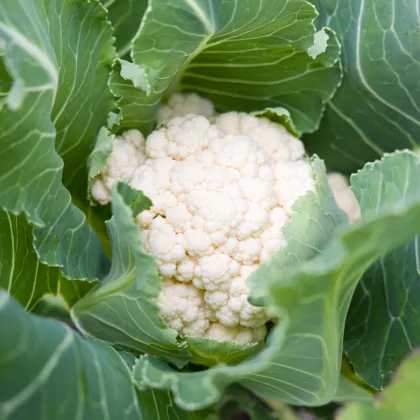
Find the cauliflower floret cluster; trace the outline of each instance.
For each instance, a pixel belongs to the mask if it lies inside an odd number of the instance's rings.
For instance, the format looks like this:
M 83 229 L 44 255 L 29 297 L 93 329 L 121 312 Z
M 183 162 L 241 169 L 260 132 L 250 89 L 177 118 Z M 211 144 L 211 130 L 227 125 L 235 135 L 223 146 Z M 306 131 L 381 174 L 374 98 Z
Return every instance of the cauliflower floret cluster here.
M 163 283 L 162 292 L 159 297 L 160 313 L 165 320 L 168 326 L 178 331 L 182 331 L 186 335 L 199 336 L 209 328 L 210 322 L 212 315 L 205 303 L 203 298 L 204 292 L 187 283 L 181 283 L 167 278 Z
M 207 99 L 200 96 L 195 93 L 188 93 L 184 94 L 178 93 L 171 96 L 166 104 L 159 107 L 156 119 L 158 124 L 165 123 L 175 117 L 181 117 L 190 114 L 194 114 L 203 116 L 209 119 L 215 115 L 214 104 Z
M 227 327 L 220 323 L 212 323 L 206 333 L 206 337 L 214 340 L 221 341 L 232 341 L 236 342 L 240 344 L 247 344 L 252 342 L 256 342 L 261 340 L 265 338 L 266 333 L 266 329 L 264 326 L 259 328 L 251 329 L 244 327 Z
M 167 324 L 181 334 L 210 337 L 219 340 L 230 340 L 246 343 L 262 339 L 266 333 L 265 325 L 270 318 L 265 308 L 252 306 L 248 301 L 247 277 L 285 243 L 281 230 L 290 217 L 292 205 L 301 196 L 314 189 L 315 185 L 311 166 L 304 158 L 303 144 L 283 128 L 265 119 L 234 112 L 220 115 L 211 122 L 205 117 L 192 114 L 171 119 L 168 123 L 150 134 L 147 141 L 123 148 L 121 144 L 127 142 L 132 144 L 133 135 L 123 137 L 116 142 L 106 168 L 96 181 L 92 191 L 93 197 L 102 203 L 109 201 L 111 184 L 123 178 L 134 188 L 142 191 L 153 201 L 153 207 L 137 216 L 137 222 L 144 229 L 144 250 L 156 257 L 161 275 L 164 279 L 163 288 L 158 301 L 161 314 Z M 130 167 L 124 173 L 113 166 L 127 161 Z M 135 159 L 138 167 L 133 169 Z
M 338 205 L 348 216 L 350 222 L 354 222 L 360 219 L 360 207 L 356 197 L 350 187 L 346 177 L 339 173 L 336 172 L 328 174 L 328 182 L 331 189 L 334 197 Z
M 100 177 L 96 179 L 92 186 L 91 193 L 92 197 L 98 202 L 103 205 L 107 204 L 110 200 L 110 192 L 114 183 L 130 179 L 135 170 L 145 163 L 146 159 L 145 150 L 145 139 L 141 132 L 137 130 L 129 130 L 122 134 L 122 136 L 114 140 L 113 145 L 112 152 L 108 159 L 107 165 L 103 170 Z

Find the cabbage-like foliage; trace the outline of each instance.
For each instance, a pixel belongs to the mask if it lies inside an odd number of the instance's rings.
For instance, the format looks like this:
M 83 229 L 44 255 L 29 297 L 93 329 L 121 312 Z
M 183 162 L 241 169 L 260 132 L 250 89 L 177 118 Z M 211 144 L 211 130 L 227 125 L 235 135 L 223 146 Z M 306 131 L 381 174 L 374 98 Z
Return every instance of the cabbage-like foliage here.
M 171 1 L 157 0 L 150 4 L 132 44 L 130 71 L 123 71 L 128 66 L 124 60 L 116 63 L 110 89 L 121 98 L 119 102 L 122 115 L 121 128 L 138 128 L 147 133 L 152 129 L 157 106 L 166 94 L 176 89 L 195 91 L 211 100 L 219 111 L 253 111 L 271 107 L 283 107 L 289 111 L 298 132 L 312 132 L 318 127 L 325 102 L 332 97 L 341 79 L 341 73 L 338 61 L 340 49 L 334 32 L 325 29 L 327 43 L 318 52 L 312 52 L 316 44 L 314 20 L 317 16 L 316 8 L 305 0 L 221 1 Z
M 323 0 L 311 0 L 319 12 L 319 16 L 316 22 L 319 28 L 327 26 L 334 30 L 340 42 L 342 50 L 341 60 L 344 74 L 343 82 L 333 99 L 328 103 L 322 123 L 319 130 L 305 139 L 308 150 L 321 154 L 331 169 L 350 174 L 361 168 L 364 163 L 378 159 L 383 153 L 406 148 L 414 149 L 418 147 L 420 135 L 420 87 L 418 83 L 420 72 L 420 52 L 417 40 L 419 28 L 419 10 L 417 1 L 406 1 L 401 3 L 395 0 L 357 0 L 352 2 Z
M 417 149 L 420 135 L 419 80 L 420 72 L 418 44 L 416 40 L 419 29 L 419 5 L 414 1 L 400 3 L 392 0 L 382 1 L 354 1 L 350 7 L 344 2 L 331 2 L 324 0 L 311 1 L 317 8 L 320 14 L 317 20 L 318 27 L 329 26 L 335 30 L 342 47 L 343 82 L 336 94 L 328 104 L 319 130 L 315 133 L 305 137 L 307 149 L 321 154 L 330 168 L 349 174 L 362 167 L 364 163 L 376 159 L 384 153 L 404 148 Z M 418 236 L 392 252 L 379 258 L 364 275 L 355 293 L 347 321 L 345 336 L 345 350 L 356 372 L 373 388 L 382 389 L 390 380 L 397 367 L 410 351 L 420 345 L 420 319 L 418 313 L 419 287 L 418 252 Z
M 301 410 L 327 405 L 351 404 L 334 414 L 340 419 L 417 418 L 418 353 L 404 361 L 395 379 L 391 381 L 402 360 L 420 343 L 420 313 L 418 237 L 420 233 L 420 158 L 416 150 L 419 131 L 418 101 L 420 16 L 416 1 L 390 1 L 257 0 L 2 0 L 0 4 L 0 283 L 0 419 L 141 419 L 226 419 L 241 412 L 251 418 L 300 418 Z M 282 231 L 286 244 L 247 278 L 251 305 L 267 307 L 272 317 L 266 339 L 252 345 L 183 335 L 164 324 L 157 302 L 163 284 L 155 257 L 144 252 L 144 235 L 135 218 L 152 205 L 148 197 L 121 181 L 113 186 L 110 206 L 98 206 L 90 196 L 91 183 L 104 167 L 118 135 L 128 129 L 138 129 L 146 136 L 156 128 L 157 109 L 175 92 L 195 92 L 214 103 L 216 112 L 243 111 L 285 126 L 288 131 L 305 140 L 316 188 L 296 201 L 291 218 Z M 328 185 L 327 172 L 335 170 L 350 175 L 350 184 L 360 206 L 361 219 L 351 225 L 338 206 Z M 372 395 L 389 384 L 382 399 L 374 400 Z

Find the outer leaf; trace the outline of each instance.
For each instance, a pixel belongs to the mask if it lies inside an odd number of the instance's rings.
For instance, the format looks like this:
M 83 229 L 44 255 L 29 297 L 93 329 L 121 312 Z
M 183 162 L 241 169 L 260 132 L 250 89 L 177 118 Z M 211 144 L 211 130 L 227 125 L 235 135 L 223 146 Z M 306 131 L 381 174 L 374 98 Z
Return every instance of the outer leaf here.
M 129 354 L 118 353 L 110 346 L 96 341 L 84 339 L 60 322 L 39 318 L 27 313 L 9 296 L 0 290 L 0 322 L 2 326 L 2 339 L 0 343 L 0 419 L 5 420 L 23 419 L 42 420 L 67 420 L 82 419 L 91 420 L 116 419 L 149 420 L 157 419 L 164 420 L 212 420 L 213 409 L 196 412 L 185 412 L 174 404 L 168 392 L 150 390 L 140 393 L 133 387 L 130 376 L 130 370 L 135 358 Z
M 345 318 L 353 291 L 361 275 L 371 263 L 381 255 L 410 240 L 420 229 L 420 158 L 411 152 L 398 152 L 370 165 L 353 178 L 353 184 L 360 201 L 364 221 L 356 225 L 343 226 L 335 232 L 332 238 L 316 256 L 306 261 L 300 259 L 297 264 L 284 264 L 281 279 L 272 273 L 266 300 L 269 307 L 279 315 L 280 321 L 273 330 L 263 351 L 235 367 L 219 366 L 200 373 L 177 373 L 153 357 L 144 356 L 134 372 L 135 380 L 142 386 L 172 389 L 176 402 L 183 407 L 191 409 L 204 406 L 218 399 L 226 386 L 235 380 L 264 399 L 276 400 L 297 405 L 321 405 L 329 402 L 335 395 L 338 385 L 342 350 L 341 339 L 343 334 Z M 276 263 L 277 267 L 281 266 L 281 260 Z M 289 258 L 296 257 L 291 253 Z
M 353 403 L 348 405 L 338 416 L 337 420 L 394 420 L 398 419 L 411 420 L 417 420 L 419 416 L 419 411 L 418 390 L 420 387 L 420 353 L 416 351 L 408 359 L 404 361 L 393 381 L 375 401 L 369 404 L 364 403 Z
M 98 420 L 119 418 L 136 420 L 150 417 L 142 417 L 134 389 L 131 381 L 129 368 L 118 353 L 108 345 L 98 342 L 85 340 L 65 325 L 54 320 L 39 318 L 26 312 L 7 294 L 0 292 L 0 322 L 2 326 L 2 338 L 0 342 L 0 418 L 6 420 L 22 419 L 45 420 L 68 420 L 81 419 Z
M 349 174 L 360 168 L 364 163 L 375 159 L 384 152 L 389 152 L 407 147 L 412 148 L 418 146 L 420 135 L 420 53 L 418 42 L 420 28 L 418 3 L 413 0 L 401 2 L 394 0 L 359 0 L 351 1 L 311 0 L 320 12 L 319 26 L 327 25 L 335 30 L 342 45 L 344 74 L 343 84 L 328 105 L 319 131 L 306 137 L 306 149 L 311 153 L 315 152 L 325 159 L 328 168 Z
M 361 282 L 355 292 L 346 325 L 344 348 L 357 374 L 376 389 L 382 389 L 389 381 L 403 358 L 414 348 L 420 345 L 420 315 L 418 311 L 418 305 L 420 293 L 419 254 L 419 238 L 417 235 L 414 240 L 392 252 L 382 257 L 372 265 L 362 278 Z
M 120 98 L 118 103 L 121 113 L 121 118 L 118 129 L 130 129 L 134 128 L 141 129 L 144 133 L 148 133 L 153 128 L 153 121 L 149 121 L 149 115 L 151 111 L 154 116 L 154 109 L 157 108 L 161 98 L 154 94 L 147 96 L 148 82 L 143 68 L 137 66 L 135 69 L 138 74 L 137 80 L 142 73 L 144 77 L 143 84 L 144 90 L 135 86 L 133 81 L 124 73 L 125 79 L 121 74 L 123 60 L 119 60 L 114 63 L 110 79 L 110 87 L 114 95 Z
M 144 420 L 153 420 L 157 419 L 162 420 L 221 420 L 216 415 L 216 411 L 215 407 L 208 409 L 193 412 L 180 409 L 174 402 L 169 391 L 161 391 L 150 389 L 141 392 L 137 392 L 138 397 L 141 407 L 142 415 Z M 124 359 L 130 368 L 131 370 L 137 361 L 131 353 L 121 352 L 119 353 Z
M 180 409 L 173 400 L 169 391 L 146 390 L 139 393 L 139 399 L 142 406 L 142 409 L 144 420 L 154 420 L 156 419 L 163 420 L 220 420 L 215 413 L 213 408 L 193 412 Z
M 56 57 L 59 71 L 59 82 L 51 114 L 52 121 L 56 129 L 55 143 L 57 151 L 64 161 L 63 183 L 70 190 L 71 194 L 81 200 L 86 200 L 88 171 L 87 164 L 87 157 L 95 146 L 97 133 L 106 123 L 109 112 L 115 108 L 115 100 L 108 87 L 109 76 L 116 51 L 113 46 L 112 29 L 107 19 L 106 11 L 101 7 L 98 0 L 67 0 L 63 5 L 63 0 L 47 1 L 43 0 L 48 13 L 49 38 Z M 76 20 L 79 24 L 75 25 Z
M 263 348 L 265 342 L 252 343 L 245 345 L 232 342 L 222 342 L 205 338 L 187 336 L 185 339 L 188 345 L 188 350 L 192 357 L 191 356 L 190 363 L 202 364 L 208 366 L 213 366 L 219 363 L 236 364 L 255 354 Z
M 59 268 L 52 268 L 40 263 L 32 246 L 32 227 L 29 226 L 24 216 L 15 216 L 7 212 L 0 210 L 0 287 L 5 289 L 11 294 L 29 311 L 41 298 L 44 294 L 51 293 L 56 293 L 61 274 Z
M 289 112 L 287 109 L 279 107 L 274 108 L 268 108 L 253 113 L 258 117 L 261 117 L 269 119 L 271 121 L 284 126 L 292 135 L 298 136 L 298 133 L 295 128 Z
M 114 34 L 116 41 L 117 54 L 121 57 L 126 56 L 130 50 L 132 41 L 139 28 L 144 13 L 147 7 L 147 0 L 103 0 L 102 2 L 109 12 L 108 16 L 112 23 L 114 30 Z
M 313 22 L 317 15 L 314 7 L 304 0 L 264 0 L 260 1 L 180 0 L 168 2 L 164 0 L 154 0 L 149 6 L 133 45 L 132 56 L 133 62 L 145 71 L 151 87 L 151 94 L 130 88 L 129 84 L 121 89 L 122 81 L 115 77 L 111 88 L 122 95 L 122 127 L 139 128 L 146 133 L 152 129 L 157 106 L 165 94 L 178 89 L 195 91 L 212 100 L 220 111 L 234 110 L 251 111 L 272 107 L 283 107 L 289 111 L 298 132 L 310 132 L 317 128 L 322 112 L 324 102 L 331 97 L 340 81 L 341 72 L 337 63 L 339 52 L 338 41 L 330 31 L 327 51 L 313 59 L 307 52 L 313 46 L 315 30 Z
M 124 183 L 120 183 L 117 187 L 117 192 L 120 196 L 125 204 L 130 208 L 134 217 L 135 217 L 144 210 L 149 209 L 152 205 L 152 201 L 141 192 L 132 188 L 128 184 Z
M 141 228 L 133 221 L 133 211 L 129 206 L 136 206 L 136 211 L 140 210 L 138 204 L 142 202 L 145 210 L 150 203 L 140 191 L 136 191 L 124 184 L 120 184 L 114 188 L 112 205 L 113 211 L 113 217 L 107 224 L 112 245 L 112 267 L 107 277 L 102 281 L 100 285 L 78 302 L 72 309 L 72 317 L 78 328 L 87 335 L 101 339 L 119 347 L 137 353 L 147 353 L 161 357 L 179 366 L 183 366 L 190 358 L 184 344 L 177 343 L 177 331 L 168 328 L 160 317 L 157 302 L 162 280 L 159 276 L 157 264 L 154 258 L 142 251 Z
M 23 215 L 17 216 L 0 210 L 0 288 L 4 288 L 20 302 L 27 310 L 31 310 L 38 301 L 46 294 L 55 294 L 60 293 L 70 306 L 92 287 L 92 283 L 80 281 L 70 281 L 62 277 L 61 272 L 58 268 L 48 267 L 40 262 L 32 245 L 33 229 Z
M 37 250 L 42 261 L 52 266 L 61 266 L 65 275 L 70 278 L 94 279 L 102 276 L 109 269 L 96 236 L 89 227 L 82 212 L 72 205 L 70 195 L 61 183 L 62 177 L 73 193 L 86 199 L 86 157 L 94 143 L 96 132 L 105 121 L 112 102 L 107 83 L 109 65 L 113 55 L 111 31 L 105 20 L 105 12 L 96 1 L 56 0 L 34 0 L 29 2 L 5 0 L 0 3 L 0 73 L 6 69 L 13 82 L 0 115 L 0 202 L 2 208 L 16 214 L 25 212 L 30 222 L 41 228 L 35 232 Z M 63 175 L 63 163 L 54 148 L 54 142 L 67 165 Z
M 386 385 L 403 358 L 415 347 L 420 346 L 420 316 L 418 312 L 418 305 L 420 293 L 419 254 L 419 237 L 377 260 L 364 275 L 355 293 L 346 324 L 344 347 L 357 374 L 376 389 L 381 389 Z M 387 167 L 387 178 L 400 178 L 406 181 L 400 184 L 381 182 L 381 188 L 376 191 L 367 189 L 360 176 L 355 178 L 354 185 L 355 192 L 365 204 L 363 208 L 374 216 L 378 213 L 376 204 L 380 200 L 382 205 L 401 200 L 404 194 L 414 195 L 419 187 L 413 180 L 420 176 L 420 171 L 408 163 L 403 155 L 398 155 L 398 161 Z M 375 179 L 378 175 L 366 168 L 362 173 Z

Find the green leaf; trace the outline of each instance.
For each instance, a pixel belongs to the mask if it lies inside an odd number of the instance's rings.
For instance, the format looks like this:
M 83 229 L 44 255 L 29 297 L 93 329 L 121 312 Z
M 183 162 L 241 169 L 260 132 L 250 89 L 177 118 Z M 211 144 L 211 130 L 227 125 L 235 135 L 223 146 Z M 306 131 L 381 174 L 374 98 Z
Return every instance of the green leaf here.
M 127 129 L 137 128 L 141 129 L 145 132 L 152 131 L 153 123 L 146 119 L 150 112 L 150 107 L 157 107 L 157 100 L 154 94 L 147 96 L 145 92 L 139 88 L 134 86 L 133 82 L 129 78 L 125 79 L 121 76 L 122 65 L 120 60 L 115 60 L 110 77 L 110 88 L 114 95 L 119 98 L 118 103 L 120 110 L 119 130 L 123 131 Z M 141 67 L 137 65 L 137 71 L 141 73 Z
M 308 54 L 314 59 L 319 55 L 324 53 L 326 50 L 328 46 L 328 42 L 329 36 L 327 31 L 322 29 L 316 33 L 314 37 L 314 43 L 308 50 Z
M 27 310 L 31 310 L 36 303 L 41 299 L 44 294 L 51 293 L 56 293 L 61 274 L 59 268 L 51 268 L 43 264 L 38 260 L 37 255 L 32 246 L 32 227 L 28 224 L 24 215 L 16 216 L 10 213 L 0 210 L 0 287 L 6 290 L 16 298 Z
M 411 420 L 416 420 L 419 416 L 419 411 L 418 390 L 420 387 L 420 353 L 416 351 L 402 363 L 400 368 L 389 387 L 372 402 L 370 404 L 357 402 L 349 404 L 339 415 L 337 420 L 394 420 L 398 419 Z
M 273 122 L 274 122 L 285 127 L 289 132 L 295 136 L 298 136 L 298 133 L 295 128 L 289 112 L 286 108 L 277 107 L 275 108 L 266 108 L 263 110 L 254 112 L 253 114 L 258 117 L 266 118 Z
M 268 291 L 263 294 L 268 307 L 279 316 L 279 323 L 272 331 L 263 350 L 237 366 L 227 366 L 219 365 L 204 372 L 194 373 L 177 373 L 158 359 L 144 355 L 135 368 L 134 378 L 140 387 L 149 387 L 172 390 L 176 402 L 182 407 L 191 409 L 203 407 L 218 400 L 228 384 L 237 382 L 264 399 L 299 405 L 313 406 L 326 404 L 332 400 L 338 388 L 341 360 L 344 322 L 353 292 L 361 275 L 378 257 L 411 240 L 420 230 L 420 167 L 419 156 L 407 151 L 386 156 L 380 161 L 368 165 L 352 178 L 352 184 L 361 205 L 363 221 L 354 225 L 342 225 L 331 233 L 331 239 L 325 238 L 324 246 L 306 259 L 297 259 L 295 264 L 290 263 L 298 256 L 290 253 L 283 262 L 277 253 L 267 267 L 277 259 L 275 266 L 284 269 L 265 270 L 270 277 L 261 284 Z M 305 200 L 301 199 L 296 203 L 297 209 L 304 208 Z M 303 226 L 304 232 L 308 232 L 308 250 L 311 242 L 310 230 Z
M 339 384 L 337 392 L 332 401 L 338 402 L 359 401 L 371 401 L 373 398 L 373 394 L 366 389 L 361 387 L 343 375 L 341 375 Z
M 93 150 L 90 155 L 88 159 L 89 172 L 88 176 L 89 182 L 89 189 L 90 189 L 92 180 L 99 174 L 106 164 L 108 158 L 112 151 L 112 143 L 115 137 L 106 127 L 102 127 L 99 132 L 97 136 L 96 142 Z
M 138 397 L 143 415 L 142 419 L 147 420 L 152 420 L 156 419 L 163 420 L 221 420 L 216 415 L 216 407 L 212 407 L 208 409 L 193 412 L 180 409 L 174 402 L 170 392 L 149 389 L 136 392 Z M 136 359 L 132 354 L 124 352 L 118 353 L 122 356 L 131 370 L 136 363 Z
M 110 242 L 107 231 L 105 221 L 111 217 L 111 210 L 110 205 L 104 206 L 92 205 L 87 201 L 77 200 L 74 196 L 72 200 L 77 207 L 83 211 L 86 217 L 86 220 L 89 225 L 94 231 L 98 238 L 101 247 L 108 259 L 105 265 L 107 267 L 107 271 L 99 278 L 102 278 L 109 270 L 109 261 L 111 257 L 111 247 Z
M 52 318 L 65 323 L 72 326 L 71 321 L 70 313 L 66 304 L 61 297 L 49 294 L 43 297 L 34 307 L 31 311 L 31 313 L 40 316 L 48 318 Z
M 113 189 L 112 198 L 113 217 L 107 224 L 112 245 L 112 266 L 108 275 L 94 290 L 79 301 L 72 309 L 72 318 L 80 330 L 89 336 L 97 338 L 134 353 L 147 353 L 161 357 L 181 367 L 187 363 L 189 356 L 185 344 L 177 342 L 177 332 L 167 327 L 159 314 L 157 303 L 162 281 L 158 273 L 158 267 L 155 258 L 143 252 L 141 228 L 134 222 L 132 208 L 133 202 L 140 211 L 138 203 L 143 203 L 145 209 L 151 202 L 140 192 L 118 183 Z
M 119 61 L 120 65 L 120 75 L 123 79 L 132 83 L 134 87 L 139 89 L 144 92 L 148 97 L 150 94 L 150 86 L 146 72 L 144 68 L 139 66 L 136 64 L 120 59 Z
M 114 126 L 118 126 L 120 123 L 121 119 L 121 115 L 118 113 L 114 112 L 110 112 L 108 115 L 107 122 L 107 128 L 111 130 Z
M 124 203 L 130 207 L 133 216 L 136 217 L 140 213 L 145 210 L 149 209 L 152 205 L 151 200 L 142 193 L 134 189 L 125 183 L 118 183 L 116 187 L 118 193 L 122 198 Z
M 147 0 L 103 0 L 102 3 L 108 10 L 108 14 L 109 18 L 112 23 L 116 40 L 117 54 L 121 57 L 127 56 L 130 51 L 132 41 L 138 30 L 144 13 L 147 7 Z
M 72 420 L 80 418 L 92 420 L 115 419 L 136 420 L 150 417 L 142 417 L 135 390 L 130 379 L 130 370 L 120 355 L 111 347 L 103 343 L 84 339 L 65 325 L 57 321 L 38 317 L 27 313 L 7 294 L 0 292 L 0 323 L 2 327 L 2 339 L 0 345 L 0 418 L 6 420 L 32 419 L 37 420 Z
M 344 348 L 356 373 L 374 388 L 381 389 L 388 383 L 400 362 L 412 349 L 420 345 L 420 318 L 417 310 L 420 291 L 418 265 L 418 235 L 413 240 L 387 254 L 380 257 L 364 274 L 352 300 L 346 324 Z M 388 160 L 386 177 L 383 181 L 379 179 L 379 175 L 367 168 L 362 171 L 363 178 L 353 176 L 352 184 L 359 199 L 366 203 L 361 209 L 371 217 L 379 216 L 377 202 L 383 206 L 415 196 L 419 188 L 417 179 L 420 175 L 420 169 L 407 160 L 405 154 L 397 154 L 392 162 Z M 372 182 L 376 179 L 378 183 L 376 190 L 365 185 L 366 178 Z M 406 229 L 410 229 L 410 223 L 408 219 Z M 400 184 L 393 180 L 401 179 Z
M 221 420 L 216 416 L 214 408 L 197 411 L 186 411 L 179 408 L 173 400 L 171 394 L 167 391 L 148 390 L 139 392 L 139 402 L 140 400 L 144 420 L 156 420 L 154 419 L 164 420 Z
M 0 419 L 5 420 L 19 420 L 23 419 L 40 420 L 71 420 L 78 419 L 101 420 L 105 419 L 144 420 L 158 419 L 165 420 L 211 420 L 214 408 L 197 412 L 185 412 L 174 404 L 168 392 L 149 390 L 140 393 L 132 384 L 130 373 L 135 357 L 126 353 L 118 353 L 110 346 L 100 342 L 83 338 L 64 324 L 55 320 L 46 319 L 26 313 L 12 297 L 0 290 L 0 321 L 3 337 L 0 341 Z
M 123 82 L 116 69 L 110 86 L 115 95 L 122 97 L 120 104 L 123 117 L 122 128 L 138 128 L 146 134 L 152 130 L 158 105 L 165 96 L 177 90 L 194 91 L 214 102 L 218 111 L 253 111 L 271 107 L 282 107 L 289 111 L 298 133 L 314 131 L 318 126 L 325 102 L 333 95 L 341 79 L 341 71 L 338 64 L 339 46 L 334 33 L 328 32 L 328 48 L 314 59 L 307 52 L 313 47 L 316 30 L 313 23 L 317 15 L 315 8 L 305 0 L 264 0 L 260 2 L 248 1 L 244 4 L 234 0 L 221 2 L 215 0 L 175 1 L 155 0 L 146 11 L 139 31 L 134 40 L 132 55 L 133 62 L 146 77 L 151 89 L 150 96 L 146 90 L 136 89 L 127 80 Z
M 45 294 L 61 294 L 70 306 L 92 287 L 93 283 L 82 281 L 71 281 L 62 277 L 61 272 L 58 268 L 48 266 L 40 262 L 33 247 L 33 227 L 29 225 L 24 215 L 16 216 L 8 212 L 0 210 L 0 286 L 17 299 L 27 310 L 31 310 Z
M 414 348 L 420 345 L 420 316 L 418 312 L 418 305 L 420 293 L 419 254 L 419 235 L 414 240 L 406 244 L 376 261 L 363 276 L 353 298 L 346 324 L 344 348 L 357 374 L 373 387 L 381 390 L 389 381 L 403 358 Z
M 2 0 L 0 7 L 0 73 L 6 69 L 13 82 L 5 98 L 6 104 L 0 112 L 0 200 L 2 208 L 14 214 L 25 213 L 29 221 L 40 228 L 34 232 L 36 249 L 42 262 L 63 268 L 65 277 L 92 280 L 104 275 L 109 267 L 95 234 L 87 224 L 84 214 L 71 204 L 71 198 L 62 181 L 79 200 L 86 200 L 87 175 L 86 158 L 93 147 L 97 130 L 105 124 L 108 112 L 114 106 L 112 96 L 107 85 L 110 67 L 114 54 L 110 27 L 106 22 L 106 13 L 97 1 L 55 0 L 34 0 L 29 2 Z M 64 159 L 65 167 L 63 173 L 63 161 L 57 153 Z
M 400 2 L 393 0 L 355 0 L 350 3 L 343 1 L 336 2 L 329 0 L 311 0 L 320 12 L 319 27 L 326 25 L 335 30 L 342 46 L 342 53 L 344 76 L 342 85 L 328 105 L 319 130 L 314 134 L 304 137 L 308 153 L 317 153 L 324 158 L 329 169 L 349 174 L 362 167 L 364 163 L 376 159 L 385 152 L 391 152 L 397 149 L 418 147 L 420 135 L 420 53 L 418 46 L 420 31 L 417 2 L 413 1 Z
M 49 12 L 48 19 L 51 45 L 54 50 L 59 70 L 59 81 L 51 116 L 52 121 L 56 129 L 55 143 L 57 151 L 64 161 L 63 183 L 70 191 L 72 195 L 84 200 L 87 198 L 87 182 L 88 176 L 87 157 L 95 146 L 97 133 L 106 123 L 109 113 L 116 108 L 115 99 L 108 86 L 112 62 L 116 56 L 113 44 L 112 29 L 108 21 L 106 12 L 97 0 L 72 0 L 65 2 L 63 8 L 63 0 L 55 0 L 46 7 Z M 75 20 L 81 22 L 77 25 L 73 24 Z
M 363 276 L 353 298 L 346 324 L 344 348 L 356 373 L 374 388 L 381 389 L 386 385 L 403 358 L 414 348 L 420 345 L 420 316 L 418 312 L 418 303 L 420 294 L 419 253 L 419 238 L 417 235 L 413 240 L 387 254 L 380 257 Z M 377 203 L 380 202 L 382 206 L 403 200 L 406 194 L 408 199 L 416 195 L 419 188 L 417 179 L 420 175 L 418 167 L 407 160 L 404 154 L 398 154 L 391 164 L 391 160 L 386 168 L 386 179 L 380 183 L 376 191 L 372 188 L 368 189 L 364 179 L 374 180 L 379 177 L 368 168 L 363 171 L 363 179 L 358 175 L 353 183 L 356 194 L 367 204 L 363 206 L 369 217 L 380 215 L 377 210 Z M 406 229 L 410 229 L 410 223 L 408 219 Z M 394 179 L 402 179 L 398 184 Z
M 213 366 L 219 363 L 236 364 L 242 361 L 256 353 L 262 349 L 264 345 L 263 341 L 257 343 L 241 344 L 231 341 L 223 342 L 200 337 L 185 336 L 184 338 L 188 345 L 188 350 L 191 355 L 190 363 L 194 363 L 209 366 Z

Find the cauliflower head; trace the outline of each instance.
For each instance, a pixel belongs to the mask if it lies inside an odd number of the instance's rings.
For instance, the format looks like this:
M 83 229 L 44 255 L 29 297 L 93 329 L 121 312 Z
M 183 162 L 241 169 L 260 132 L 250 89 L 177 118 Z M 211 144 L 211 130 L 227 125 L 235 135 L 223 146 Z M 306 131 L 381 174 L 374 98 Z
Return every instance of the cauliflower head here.
M 201 336 L 223 341 L 228 340 L 247 343 L 263 339 L 270 316 L 265 308 L 252 306 L 248 301 L 249 292 L 246 281 L 250 274 L 278 249 L 286 244 L 281 230 L 291 217 L 293 205 L 298 198 L 316 188 L 311 166 L 304 158 L 304 148 L 300 140 L 289 134 L 286 129 L 267 120 L 243 113 L 230 112 L 216 116 L 212 122 L 204 116 L 192 114 L 173 118 L 149 135 L 146 141 L 139 132 L 129 131 L 116 140 L 106 166 L 94 183 L 92 190 L 92 197 L 101 203 L 110 201 L 112 183 L 124 180 L 150 198 L 154 204 L 150 209 L 139 214 L 136 219 L 143 230 L 145 251 L 155 256 L 164 283 L 158 302 L 161 314 L 166 323 L 183 335 Z

